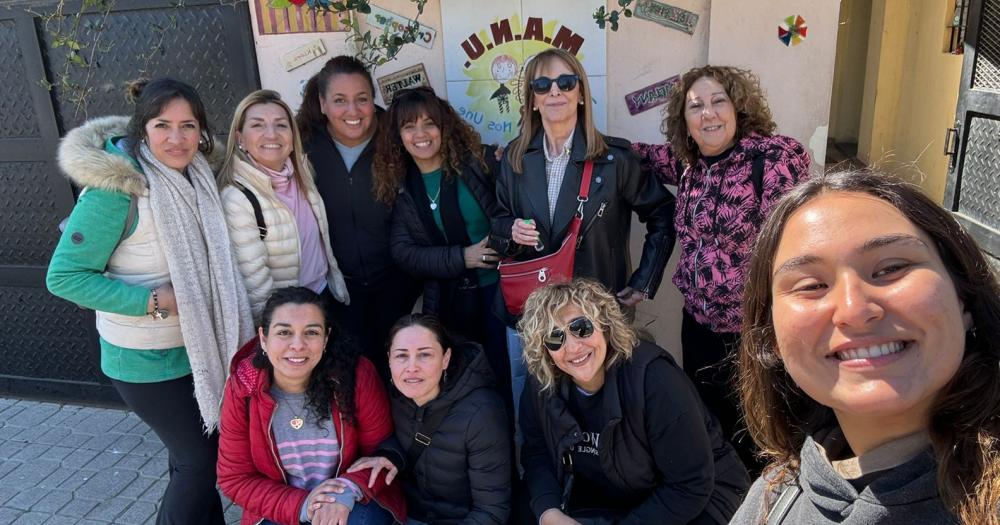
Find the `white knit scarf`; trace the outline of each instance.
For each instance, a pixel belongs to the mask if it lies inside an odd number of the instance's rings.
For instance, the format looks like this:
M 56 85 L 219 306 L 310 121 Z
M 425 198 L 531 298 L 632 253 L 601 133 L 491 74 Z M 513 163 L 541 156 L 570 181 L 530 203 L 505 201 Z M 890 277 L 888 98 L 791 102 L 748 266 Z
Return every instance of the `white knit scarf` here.
M 203 155 L 197 153 L 187 169 L 190 182 L 179 172 L 162 164 L 143 142 L 138 156 L 149 187 L 150 203 L 158 240 L 165 254 L 177 304 L 181 330 L 193 376 L 194 390 L 206 431 L 211 432 L 217 427 L 221 401 L 230 361 L 241 345 L 253 336 L 254 329 L 248 296 L 231 247 L 220 199 L 214 177 Z

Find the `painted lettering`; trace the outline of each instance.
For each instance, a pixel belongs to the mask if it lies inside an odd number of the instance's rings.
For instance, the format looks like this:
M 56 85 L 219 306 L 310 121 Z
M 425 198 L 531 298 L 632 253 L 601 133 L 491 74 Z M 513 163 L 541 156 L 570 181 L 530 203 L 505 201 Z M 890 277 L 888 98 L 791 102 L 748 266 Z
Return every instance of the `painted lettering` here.
M 543 19 L 536 17 L 529 17 L 525 29 L 522 39 L 527 40 L 531 40 L 544 41 L 545 36 L 543 26 Z
M 566 27 L 562 25 L 551 43 L 553 47 L 560 48 L 574 55 L 578 53 L 584 42 L 584 38 L 581 36 L 574 33 Z
M 504 19 L 499 22 L 495 22 L 489 25 L 492 35 L 492 39 L 495 46 L 498 46 L 508 42 L 514 41 L 514 39 L 509 19 Z
M 470 60 L 475 60 L 484 54 L 486 50 L 484 45 L 477 34 L 474 33 L 465 41 L 461 45 L 462 48 L 466 53 Z

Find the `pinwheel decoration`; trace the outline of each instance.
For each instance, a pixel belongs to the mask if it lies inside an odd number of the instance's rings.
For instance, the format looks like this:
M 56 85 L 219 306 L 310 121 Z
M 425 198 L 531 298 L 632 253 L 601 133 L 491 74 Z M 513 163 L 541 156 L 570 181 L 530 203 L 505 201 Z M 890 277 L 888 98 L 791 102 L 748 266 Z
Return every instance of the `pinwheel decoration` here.
M 792 15 L 784 19 L 778 28 L 778 36 L 780 41 L 787 46 L 794 46 L 800 44 L 806 38 L 807 30 L 807 26 L 805 20 L 799 15 Z

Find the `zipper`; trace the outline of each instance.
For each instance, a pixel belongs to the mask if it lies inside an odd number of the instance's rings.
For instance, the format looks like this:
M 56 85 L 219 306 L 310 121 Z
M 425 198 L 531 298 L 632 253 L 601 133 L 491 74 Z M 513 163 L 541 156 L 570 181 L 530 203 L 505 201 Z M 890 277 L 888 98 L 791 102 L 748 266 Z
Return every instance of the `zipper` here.
M 699 235 L 698 245 L 694 253 L 692 260 L 691 285 L 693 290 L 697 290 L 697 262 L 699 253 L 703 245 L 703 238 Z M 692 209 L 691 222 L 691 228 L 694 229 L 696 220 L 698 206 L 701 204 L 707 192 L 707 188 L 703 188 L 702 192 L 699 196 Z M 708 168 L 706 180 L 711 176 L 713 167 Z
M 596 214 L 591 218 L 578 236 L 576 245 L 576 249 L 579 249 L 582 243 L 584 238 L 589 231 L 597 220 L 602 217 L 606 208 L 608 201 L 606 200 L 601 202 L 601 203 Z
M 343 445 L 344 427 L 343 414 L 338 411 L 338 421 L 340 425 L 340 433 L 338 437 L 339 444 L 340 450 L 338 454 L 338 460 L 337 465 L 335 471 L 334 477 L 339 477 L 340 469 L 342 465 L 343 459 Z
M 269 448 L 277 466 L 278 466 L 279 472 L 281 473 L 283 482 L 287 485 L 287 481 L 284 470 L 280 462 L 280 460 L 275 451 L 275 446 L 273 440 L 273 429 L 272 431 L 274 416 L 275 414 L 273 410 L 269 421 L 267 437 L 268 437 Z

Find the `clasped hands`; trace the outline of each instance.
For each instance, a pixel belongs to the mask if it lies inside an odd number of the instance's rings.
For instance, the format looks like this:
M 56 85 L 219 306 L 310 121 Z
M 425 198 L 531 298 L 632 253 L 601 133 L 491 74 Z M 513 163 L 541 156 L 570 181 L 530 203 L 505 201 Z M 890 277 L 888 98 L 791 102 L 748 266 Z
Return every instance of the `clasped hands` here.
M 307 516 L 314 525 L 346 525 L 351 510 L 345 505 L 337 501 L 336 495 L 342 494 L 351 490 L 344 481 L 337 479 L 327 479 L 312 490 L 307 498 Z M 371 468 L 371 472 L 368 483 L 368 489 L 373 487 L 381 470 L 386 470 L 385 479 L 386 484 L 391 484 L 398 473 L 397 467 L 384 457 L 375 456 L 358 458 L 347 470 L 348 474 Z

